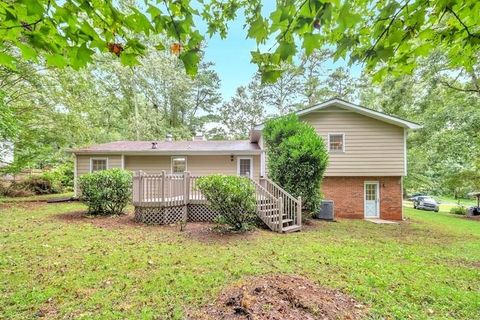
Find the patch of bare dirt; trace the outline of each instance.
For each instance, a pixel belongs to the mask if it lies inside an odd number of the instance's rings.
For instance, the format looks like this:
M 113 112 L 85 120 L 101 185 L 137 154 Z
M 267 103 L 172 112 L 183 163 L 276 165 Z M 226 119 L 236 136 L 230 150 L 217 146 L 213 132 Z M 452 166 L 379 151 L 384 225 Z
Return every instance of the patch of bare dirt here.
M 49 298 L 42 306 L 42 307 L 35 312 L 34 316 L 37 318 L 41 318 L 50 319 L 55 318 L 58 316 L 59 312 L 57 308 L 56 303 L 52 298 Z
M 71 212 L 54 215 L 54 219 L 55 219 L 70 223 L 90 223 L 96 226 L 103 228 L 110 228 L 112 229 L 130 227 L 142 227 L 143 225 L 139 223 L 135 222 L 133 214 L 127 213 L 122 215 L 106 216 L 93 216 L 89 215 L 82 211 L 77 211 L 75 212 Z
M 8 202 L 0 203 L 0 209 L 20 208 L 25 209 L 36 209 L 46 205 L 46 202 L 36 201 L 29 201 L 25 202 L 21 201 L 15 202 L 11 201 L 13 202 Z
M 474 261 L 462 259 L 454 259 L 456 260 L 451 260 L 449 263 L 450 265 L 459 266 L 476 269 L 480 269 L 480 260 L 478 261 Z
M 230 232 L 217 228 L 216 224 L 203 222 L 189 222 L 184 226 L 183 230 L 180 230 L 180 224 L 164 225 L 148 225 L 134 221 L 134 214 L 130 212 L 122 215 L 108 216 L 91 216 L 82 211 L 77 211 L 54 215 L 54 219 L 60 220 L 69 223 L 90 223 L 98 227 L 114 229 L 121 228 L 150 228 L 176 231 L 188 238 L 203 242 L 220 242 L 225 243 L 233 241 L 242 241 L 252 239 L 257 235 L 258 231 L 253 230 L 241 233 Z
M 463 216 L 461 217 L 468 220 L 472 220 L 475 221 L 480 222 L 480 215 L 476 216 Z
M 302 319 L 306 320 L 313 319 L 361 319 L 367 312 L 366 306 L 357 302 L 349 296 L 339 291 L 321 287 L 304 277 L 283 275 L 271 275 L 247 279 L 242 285 L 231 287 L 222 292 L 215 302 L 206 306 L 199 310 L 192 311 L 187 313 L 187 318 L 200 320 L 215 319 L 235 320 L 240 319 Z
M 183 232 L 185 236 L 191 239 L 196 240 L 202 242 L 225 242 L 225 243 L 237 241 L 241 241 L 253 239 L 256 237 L 259 231 L 254 230 L 243 232 L 236 232 L 228 231 L 222 228 L 218 228 L 216 224 L 210 223 L 198 223 L 191 222 L 187 223 Z
M 302 232 L 309 231 L 314 231 L 327 225 L 331 223 L 335 223 L 339 222 L 335 220 L 333 221 L 331 221 L 316 219 L 308 219 L 302 222 Z

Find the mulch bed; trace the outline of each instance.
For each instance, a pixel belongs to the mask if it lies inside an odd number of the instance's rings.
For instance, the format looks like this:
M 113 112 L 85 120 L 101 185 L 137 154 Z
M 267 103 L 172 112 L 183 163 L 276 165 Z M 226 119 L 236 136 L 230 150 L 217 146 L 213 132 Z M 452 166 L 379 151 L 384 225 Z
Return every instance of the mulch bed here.
M 148 225 L 134 221 L 134 214 L 130 212 L 122 215 L 108 216 L 91 216 L 82 211 L 59 214 L 55 215 L 54 218 L 68 223 L 90 223 L 98 227 L 110 229 L 133 228 L 146 228 L 157 231 L 166 230 L 175 231 L 190 239 L 202 242 L 229 243 L 229 242 L 242 241 L 253 239 L 258 235 L 259 231 L 255 230 L 240 233 L 230 232 L 217 228 L 214 223 L 198 222 L 189 222 L 185 225 L 184 230 L 180 231 L 180 224 L 164 225 Z
M 187 311 L 187 318 L 200 320 L 213 319 L 253 319 L 352 319 L 362 319 L 367 313 L 367 307 L 357 302 L 349 296 L 339 291 L 321 287 L 304 277 L 285 275 L 269 275 L 260 277 L 249 278 L 242 284 L 227 289 L 211 304 L 205 306 L 199 310 Z
M 480 222 L 480 215 L 476 215 L 478 216 L 462 216 L 462 218 L 466 219 Z

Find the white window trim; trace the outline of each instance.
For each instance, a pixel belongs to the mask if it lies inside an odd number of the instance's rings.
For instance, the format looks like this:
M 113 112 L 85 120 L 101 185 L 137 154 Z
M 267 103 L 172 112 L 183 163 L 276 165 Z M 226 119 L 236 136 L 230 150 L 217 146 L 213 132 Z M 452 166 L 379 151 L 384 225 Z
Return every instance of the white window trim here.
M 328 140 L 327 138 L 328 143 L 327 146 L 329 154 L 330 153 L 345 153 L 345 133 L 337 133 L 333 132 L 335 133 L 329 133 L 327 134 Z M 331 150 L 330 147 L 330 136 L 333 135 L 342 135 L 342 139 L 343 141 L 342 146 L 342 150 Z
M 254 171 L 253 162 L 253 157 L 249 156 L 237 156 L 237 175 L 240 176 L 240 160 L 243 159 L 249 159 L 250 161 L 250 178 L 253 178 L 253 169 Z
M 90 167 L 89 172 L 92 173 L 93 171 L 92 172 L 93 166 L 93 160 L 105 160 L 106 162 L 106 169 L 109 169 L 109 164 L 108 157 L 91 157 L 90 160 Z
M 381 202 L 380 195 L 380 182 L 377 180 L 373 181 L 364 181 L 364 190 L 363 194 L 364 210 L 364 218 L 371 218 L 375 219 L 376 218 L 380 218 L 380 200 Z M 376 216 L 374 217 L 367 217 L 366 214 L 366 185 L 369 184 L 375 184 L 377 185 L 376 192 L 377 201 L 376 212 Z
M 174 173 L 173 170 L 173 162 L 174 158 L 185 158 L 185 168 L 184 172 L 188 171 L 188 157 L 183 155 L 174 155 L 176 156 L 171 156 L 171 171 L 170 169 L 171 174 L 182 174 L 180 173 Z

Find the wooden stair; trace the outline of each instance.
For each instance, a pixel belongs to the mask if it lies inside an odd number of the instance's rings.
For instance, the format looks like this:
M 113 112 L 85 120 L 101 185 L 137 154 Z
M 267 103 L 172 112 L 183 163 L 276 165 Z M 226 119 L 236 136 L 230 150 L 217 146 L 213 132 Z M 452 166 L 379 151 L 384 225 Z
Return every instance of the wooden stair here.
M 257 192 L 262 196 L 257 196 L 257 214 L 264 223 L 272 230 L 278 232 L 287 233 L 299 231 L 301 230 L 301 226 L 296 224 L 294 220 L 288 214 L 283 207 L 283 202 L 282 198 L 277 198 L 270 194 L 259 185 L 254 182 Z M 279 219 L 281 221 L 279 224 Z

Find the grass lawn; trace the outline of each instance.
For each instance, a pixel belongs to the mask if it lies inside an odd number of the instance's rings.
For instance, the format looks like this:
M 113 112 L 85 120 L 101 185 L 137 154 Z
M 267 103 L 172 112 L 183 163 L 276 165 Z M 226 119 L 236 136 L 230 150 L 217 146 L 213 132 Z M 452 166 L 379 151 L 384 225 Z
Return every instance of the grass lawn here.
M 80 203 L 65 203 L 55 204 L 18 202 L 0 204 L 0 319 L 27 319 L 43 315 L 47 318 L 113 319 L 122 318 L 137 318 L 181 319 L 185 307 L 196 307 L 209 302 L 224 288 L 248 276 L 269 273 L 301 274 L 324 286 L 339 289 L 370 307 L 370 318 L 413 319 L 480 319 L 480 222 L 468 220 L 443 213 L 433 213 L 406 209 L 407 222 L 397 225 L 379 225 L 359 220 L 342 220 L 337 223 L 318 222 L 303 232 L 284 235 L 262 230 L 227 241 L 207 241 L 190 236 L 171 227 L 97 224 L 95 219 L 69 219 L 71 213 L 86 210 Z

